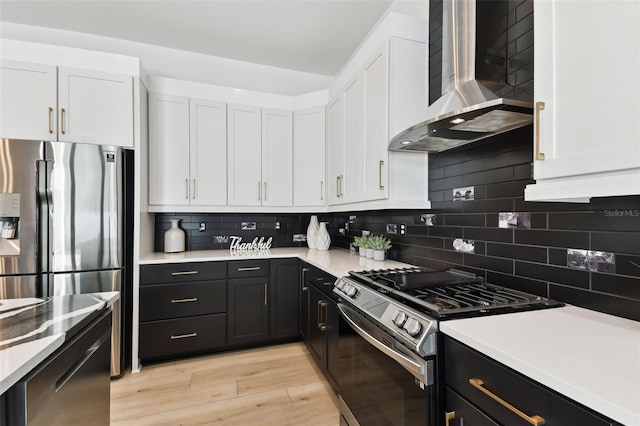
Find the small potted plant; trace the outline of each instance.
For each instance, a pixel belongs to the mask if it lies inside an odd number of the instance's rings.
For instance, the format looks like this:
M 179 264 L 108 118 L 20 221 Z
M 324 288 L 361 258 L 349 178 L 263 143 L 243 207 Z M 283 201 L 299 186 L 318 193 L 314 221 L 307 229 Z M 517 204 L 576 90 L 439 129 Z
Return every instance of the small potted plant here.
M 381 235 L 377 236 L 371 237 L 371 245 L 373 249 L 373 260 L 384 260 L 386 251 L 391 247 L 391 241 L 387 238 Z
M 363 257 L 366 256 L 366 252 L 368 243 L 369 236 L 357 236 L 355 237 L 354 238 L 354 245 L 358 247 L 359 249 L 359 255 Z

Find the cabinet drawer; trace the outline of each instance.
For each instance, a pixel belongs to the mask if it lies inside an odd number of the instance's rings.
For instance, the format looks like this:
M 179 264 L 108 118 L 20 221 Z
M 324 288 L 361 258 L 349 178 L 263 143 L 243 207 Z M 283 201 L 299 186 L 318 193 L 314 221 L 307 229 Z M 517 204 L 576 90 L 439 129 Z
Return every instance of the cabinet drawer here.
M 320 269 L 310 265 L 307 265 L 302 268 L 308 270 L 304 271 L 303 269 L 303 278 L 307 286 L 308 285 L 313 285 L 319 289 L 323 293 L 327 296 L 331 298 L 335 297 L 332 291 L 337 277 L 332 276 L 332 275 L 325 272 Z
M 140 289 L 140 321 L 147 321 L 226 312 L 226 280 L 187 283 L 146 286 Z
M 140 265 L 140 285 L 149 285 L 165 283 L 187 282 L 209 280 L 222 279 L 226 279 L 226 262 L 222 261 L 218 262 L 200 262 L 178 263 L 172 263 L 157 265 Z
M 453 426 L 499 426 L 499 424 L 495 422 L 481 411 L 459 395 L 449 387 L 446 388 L 446 412 L 451 416 L 448 425 Z
M 608 420 L 560 394 L 554 392 L 462 344 L 450 338 L 445 338 L 445 358 L 446 384 L 502 425 L 525 426 L 530 424 L 498 401 L 476 387 L 479 386 L 505 401 L 529 417 L 540 416 L 546 424 L 560 426 L 586 425 L 602 426 L 611 424 Z M 481 379 L 475 386 L 470 383 L 470 379 Z
M 228 261 L 228 274 L 229 278 L 240 278 L 262 276 L 269 275 L 269 259 L 263 259 L 261 260 L 254 260 L 232 261 Z
M 140 346 L 139 353 L 141 359 L 165 358 L 170 356 L 200 353 L 216 348 L 223 347 L 226 343 L 226 314 L 215 314 L 188 318 L 148 322 L 140 324 Z

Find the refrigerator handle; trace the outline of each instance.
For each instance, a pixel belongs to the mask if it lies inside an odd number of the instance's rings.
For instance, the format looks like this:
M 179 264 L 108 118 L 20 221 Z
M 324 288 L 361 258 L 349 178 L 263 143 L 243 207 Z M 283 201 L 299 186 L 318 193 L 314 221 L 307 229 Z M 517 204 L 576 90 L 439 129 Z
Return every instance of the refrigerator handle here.
M 52 229 L 51 218 L 52 220 L 51 210 L 53 206 L 50 185 L 53 162 L 49 160 L 36 160 L 36 167 L 37 173 L 36 204 L 37 208 L 36 215 L 37 228 L 36 232 L 37 238 L 37 271 L 42 279 L 39 285 L 42 298 L 52 295 L 50 289 L 50 279 L 49 275 L 52 269 L 52 255 L 50 233 Z

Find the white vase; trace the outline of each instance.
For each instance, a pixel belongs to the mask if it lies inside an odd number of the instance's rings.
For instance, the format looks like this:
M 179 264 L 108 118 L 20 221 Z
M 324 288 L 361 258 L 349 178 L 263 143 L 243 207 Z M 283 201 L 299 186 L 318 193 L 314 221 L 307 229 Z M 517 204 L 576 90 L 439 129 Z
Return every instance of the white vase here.
M 366 248 L 364 247 L 359 247 L 359 255 L 363 257 L 367 256 L 366 255 Z
M 164 239 L 164 252 L 170 253 L 183 252 L 185 249 L 185 234 L 184 230 L 180 229 L 178 225 L 179 221 L 178 219 L 173 219 L 175 220 L 171 220 L 171 225 L 170 229 L 165 232 Z
M 374 249 L 370 248 L 367 248 L 366 251 L 366 258 L 368 258 L 372 259 L 374 254 Z
M 374 260 L 378 260 L 382 261 L 385 260 L 385 251 L 381 250 L 374 250 L 373 257 Z
M 319 225 L 317 216 L 311 215 L 310 222 L 308 227 L 306 236 L 307 244 L 310 249 L 315 249 L 317 244 L 316 245 L 317 234 L 319 230 Z
M 317 250 L 328 250 L 331 242 L 330 236 L 326 227 L 326 222 L 319 222 L 319 230 L 316 236 L 316 242 L 315 240 Z

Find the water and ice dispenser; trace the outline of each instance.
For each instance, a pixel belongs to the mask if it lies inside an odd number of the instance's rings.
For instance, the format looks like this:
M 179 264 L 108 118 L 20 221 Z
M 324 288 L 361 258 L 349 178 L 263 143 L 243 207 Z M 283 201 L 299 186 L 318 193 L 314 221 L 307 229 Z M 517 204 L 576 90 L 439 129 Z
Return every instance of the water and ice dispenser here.
M 0 256 L 20 255 L 19 232 L 20 210 L 20 193 L 0 193 Z

